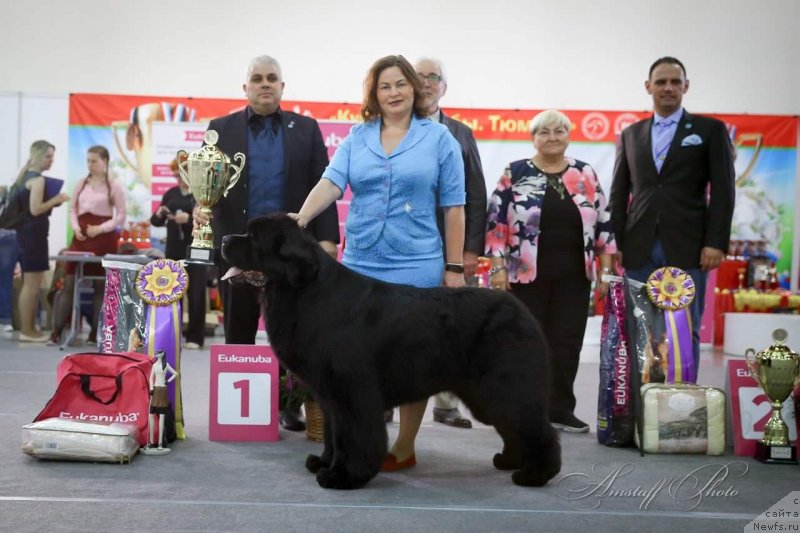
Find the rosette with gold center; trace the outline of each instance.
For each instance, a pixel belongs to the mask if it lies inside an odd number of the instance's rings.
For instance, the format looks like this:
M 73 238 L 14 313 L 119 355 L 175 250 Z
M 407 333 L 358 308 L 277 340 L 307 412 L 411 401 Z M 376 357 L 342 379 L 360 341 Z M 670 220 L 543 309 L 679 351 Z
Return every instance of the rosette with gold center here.
M 673 311 L 688 307 L 694 299 L 696 288 L 693 279 L 684 271 L 676 267 L 663 267 L 654 271 L 649 277 L 646 284 L 646 292 L 652 303 L 662 310 Z
M 136 291 L 146 304 L 157 306 L 165 306 L 181 300 L 188 286 L 188 275 L 185 269 L 176 261 L 168 259 L 157 259 L 146 264 L 138 273 L 135 284 Z

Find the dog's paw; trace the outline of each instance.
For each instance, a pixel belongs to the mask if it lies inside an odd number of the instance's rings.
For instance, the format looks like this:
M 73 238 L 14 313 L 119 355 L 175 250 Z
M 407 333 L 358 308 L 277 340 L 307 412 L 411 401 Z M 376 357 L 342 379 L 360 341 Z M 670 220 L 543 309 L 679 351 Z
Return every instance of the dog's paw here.
M 349 490 L 361 488 L 365 485 L 368 479 L 359 480 L 348 475 L 343 469 L 329 468 L 322 467 L 317 473 L 316 479 L 319 485 L 324 488 L 342 490 Z
M 549 480 L 554 476 L 539 471 L 526 469 L 521 469 L 512 473 L 512 480 L 516 485 L 538 487 L 546 485 Z
M 329 462 L 324 461 L 322 457 L 313 454 L 309 454 L 306 460 L 305 465 L 308 471 L 316 474 L 321 468 L 330 466 Z
M 495 468 L 499 470 L 514 470 L 520 468 L 522 465 L 522 459 L 515 460 L 506 454 L 498 453 L 494 455 L 493 462 Z

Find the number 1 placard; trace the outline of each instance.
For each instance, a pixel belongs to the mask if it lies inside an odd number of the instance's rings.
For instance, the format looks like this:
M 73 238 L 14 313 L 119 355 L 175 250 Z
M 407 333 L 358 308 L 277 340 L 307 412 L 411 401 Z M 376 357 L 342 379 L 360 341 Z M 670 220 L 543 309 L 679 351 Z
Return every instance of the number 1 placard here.
M 209 439 L 213 441 L 275 441 L 279 439 L 278 424 L 279 374 L 279 364 L 270 346 L 261 345 L 211 345 L 210 378 Z

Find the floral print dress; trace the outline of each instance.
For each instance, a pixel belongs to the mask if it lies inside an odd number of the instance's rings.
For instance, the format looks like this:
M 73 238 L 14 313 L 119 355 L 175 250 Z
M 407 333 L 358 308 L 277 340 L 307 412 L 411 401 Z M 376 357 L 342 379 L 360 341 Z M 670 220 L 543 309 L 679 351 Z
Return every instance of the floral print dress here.
M 488 207 L 485 252 L 490 257 L 504 257 L 510 283 L 531 283 L 537 276 L 537 248 L 540 231 L 541 212 L 547 186 L 547 177 L 528 159 L 513 162 L 507 167 L 490 199 Z M 594 171 L 587 163 L 567 157 L 568 166 L 561 178 L 563 185 L 578 209 L 583 227 L 584 257 L 586 275 L 589 280 L 595 280 L 594 258 L 596 254 L 614 254 L 617 250 L 613 235 L 607 200 Z

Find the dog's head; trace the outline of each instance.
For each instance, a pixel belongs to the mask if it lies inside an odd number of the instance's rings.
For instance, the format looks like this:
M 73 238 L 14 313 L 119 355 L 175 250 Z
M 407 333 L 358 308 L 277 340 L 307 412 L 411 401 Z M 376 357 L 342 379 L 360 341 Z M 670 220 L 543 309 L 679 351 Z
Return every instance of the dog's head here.
M 295 221 L 284 214 L 277 214 L 255 219 L 248 224 L 248 233 L 241 235 L 228 235 L 223 238 L 222 247 L 222 255 L 233 267 L 222 277 L 234 283 L 244 282 L 257 287 L 264 287 L 267 283 L 286 284 L 296 287 L 305 285 L 315 279 L 319 269 L 319 245 L 310 237 L 304 234 Z

